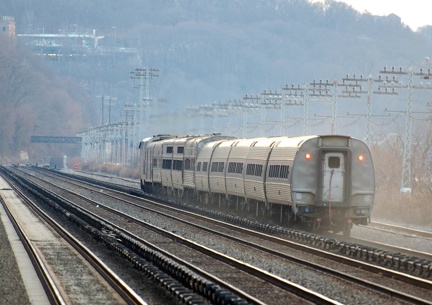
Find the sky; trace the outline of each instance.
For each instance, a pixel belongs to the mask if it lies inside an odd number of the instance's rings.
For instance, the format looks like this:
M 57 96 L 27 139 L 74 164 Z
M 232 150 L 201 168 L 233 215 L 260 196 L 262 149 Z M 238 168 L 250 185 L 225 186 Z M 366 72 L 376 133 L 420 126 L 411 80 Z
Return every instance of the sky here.
M 355 9 L 362 13 L 366 11 L 373 15 L 387 16 L 392 13 L 398 15 L 403 23 L 407 25 L 415 32 L 419 26 L 420 27 L 427 25 L 432 25 L 432 11 L 430 7 L 430 0 L 334 0 L 340 2 L 344 2 L 351 6 Z M 322 0 L 314 0 L 317 1 L 324 1 Z

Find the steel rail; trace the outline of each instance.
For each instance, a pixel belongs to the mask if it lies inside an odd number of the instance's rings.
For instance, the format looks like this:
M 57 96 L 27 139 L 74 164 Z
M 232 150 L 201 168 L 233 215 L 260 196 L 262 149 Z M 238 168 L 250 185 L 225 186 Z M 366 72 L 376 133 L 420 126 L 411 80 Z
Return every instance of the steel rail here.
M 122 297 L 128 304 L 135 305 L 146 305 L 147 303 L 137 294 L 116 274 L 95 255 L 90 250 L 64 229 L 54 220 L 47 214 L 43 211 L 29 198 L 11 181 L 7 181 L 11 184 L 15 192 L 43 219 L 58 233 L 94 267 L 99 273 Z M 57 304 L 67 304 L 63 302 Z

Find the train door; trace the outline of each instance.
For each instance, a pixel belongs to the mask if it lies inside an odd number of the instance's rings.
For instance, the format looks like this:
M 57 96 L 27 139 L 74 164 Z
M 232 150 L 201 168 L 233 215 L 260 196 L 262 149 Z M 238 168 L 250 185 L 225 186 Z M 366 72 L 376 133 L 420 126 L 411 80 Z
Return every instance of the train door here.
M 345 155 L 340 152 L 328 152 L 323 154 L 322 165 L 322 194 L 322 201 L 327 202 L 344 202 L 345 176 L 346 173 L 345 168 Z
M 149 156 L 147 162 L 148 168 L 148 172 L 147 176 L 148 175 L 150 180 L 153 181 L 153 165 L 154 167 L 153 161 L 154 163 L 153 158 L 153 151 L 152 149 L 149 153 L 148 151 Z

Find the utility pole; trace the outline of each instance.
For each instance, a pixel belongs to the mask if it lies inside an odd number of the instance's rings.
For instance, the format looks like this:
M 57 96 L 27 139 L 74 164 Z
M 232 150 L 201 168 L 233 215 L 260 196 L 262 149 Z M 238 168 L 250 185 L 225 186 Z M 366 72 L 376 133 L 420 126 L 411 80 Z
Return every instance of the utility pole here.
M 403 153 L 401 182 L 400 191 L 401 195 L 405 193 L 411 196 L 412 189 L 411 176 L 411 163 L 412 125 L 412 94 L 413 89 L 424 89 L 431 90 L 432 88 L 431 84 L 425 85 L 413 85 L 413 79 L 414 75 L 423 77 L 425 79 L 429 79 L 432 75 L 429 68 L 427 72 L 420 68 L 420 72 L 413 72 L 411 65 L 405 72 L 401 66 L 398 70 L 393 67 L 389 70 L 386 67 L 379 73 L 393 75 L 393 81 L 384 83 L 379 87 L 387 90 L 391 88 L 393 92 L 395 88 L 404 88 L 408 89 L 408 95 L 407 108 L 405 112 L 406 121 L 405 122 L 405 132 Z M 408 76 L 408 85 L 403 85 L 394 77 L 397 76 Z
M 239 111 L 242 115 L 242 137 L 245 138 L 247 137 L 248 119 L 248 110 L 249 106 L 248 105 L 245 101 L 245 99 L 239 99 L 237 100 L 233 100 L 230 104 L 230 106 L 233 111 L 233 113 Z
M 96 97 L 101 98 L 101 126 L 104 125 L 110 124 L 111 122 L 111 106 L 114 105 L 112 102 L 117 100 L 117 98 L 106 95 L 99 95 Z M 106 123 L 105 120 L 105 104 L 108 104 L 108 120 Z
M 308 104 L 309 100 L 308 95 L 308 86 L 303 87 L 299 85 L 295 86 L 293 85 L 289 86 L 287 85 L 282 89 L 283 95 L 281 107 L 281 135 L 284 135 L 285 131 L 285 105 L 294 106 L 303 106 L 303 134 L 307 136 L 308 128 Z
M 332 111 L 331 120 L 332 124 L 331 133 L 335 134 L 336 130 L 336 126 L 337 104 L 337 93 L 336 89 L 337 87 L 337 83 L 336 79 L 332 84 L 327 79 L 325 83 L 321 80 L 317 81 L 313 80 L 314 81 L 308 85 L 312 86 L 310 88 L 309 96 L 314 98 L 318 98 L 320 99 L 325 98 L 327 99 L 332 98 L 333 103 L 332 104 Z
M 114 30 L 114 63 L 116 63 L 116 59 L 117 47 L 117 28 L 116 26 L 112 26 L 112 27 Z
M 150 96 L 150 81 L 159 76 L 159 70 L 152 68 L 149 69 L 145 68 L 136 68 L 135 70 L 130 72 L 131 78 L 137 80 L 138 82 L 137 88 L 139 89 L 139 99 L 137 103 L 133 103 L 134 109 L 134 125 L 134 129 L 132 137 L 133 141 L 132 146 L 137 147 L 146 130 L 148 130 L 150 126 L 149 120 L 150 116 L 151 102 L 152 100 Z M 136 156 L 138 153 L 136 150 Z M 133 159 L 136 159 L 134 155 Z
M 267 109 L 281 109 L 281 120 L 280 124 L 281 130 L 280 128 L 281 135 L 283 130 L 285 117 L 285 105 L 286 105 L 283 94 L 282 94 L 276 90 L 275 92 L 264 90 L 261 94 L 261 100 L 259 101 L 261 113 L 261 122 L 260 126 L 261 130 L 261 135 L 264 136 L 265 134 L 266 112 Z
M 254 96 L 250 95 L 245 95 L 245 97 L 243 97 L 243 104 L 242 102 L 243 108 L 243 138 L 247 138 L 248 118 L 248 109 L 256 110 L 260 108 L 258 103 L 260 99 L 259 95 Z
M 367 111 L 366 115 L 367 127 L 366 143 L 369 145 L 371 141 L 372 135 L 371 124 L 372 114 L 372 95 L 373 91 L 372 87 L 374 82 L 382 82 L 380 75 L 378 79 L 373 79 L 372 74 L 367 78 L 363 78 L 363 75 L 360 75 L 360 77 L 356 77 L 356 75 L 350 76 L 348 73 L 342 80 L 341 86 L 345 86 L 345 91 L 342 93 L 349 95 L 346 97 L 360 97 L 361 94 L 367 93 Z M 367 91 L 363 90 L 362 83 L 367 82 Z

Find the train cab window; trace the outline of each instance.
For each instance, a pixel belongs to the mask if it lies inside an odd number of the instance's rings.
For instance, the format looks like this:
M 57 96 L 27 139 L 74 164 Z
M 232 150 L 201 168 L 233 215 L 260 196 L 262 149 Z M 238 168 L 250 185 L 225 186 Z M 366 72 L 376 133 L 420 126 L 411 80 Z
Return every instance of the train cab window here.
M 166 146 L 166 153 L 173 153 L 173 147 L 172 146 L 168 146 L 167 148 Z
M 153 167 L 158 167 L 158 163 L 157 160 L 158 162 L 157 158 L 153 158 Z
M 198 162 L 197 165 L 196 170 L 198 173 L 201 169 L 201 162 Z
M 177 147 L 177 153 L 184 153 L 184 147 Z
M 329 168 L 339 168 L 340 166 L 340 159 L 339 157 L 331 156 L 328 160 L 328 164 Z
M 208 162 L 203 162 L 203 166 L 202 170 L 206 172 L 207 172 L 208 168 Z

